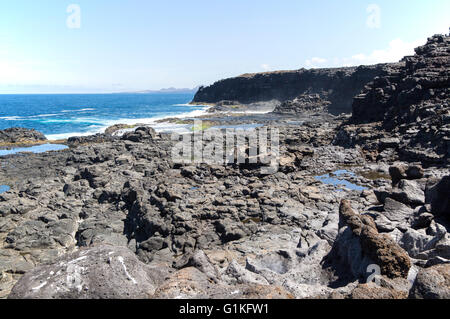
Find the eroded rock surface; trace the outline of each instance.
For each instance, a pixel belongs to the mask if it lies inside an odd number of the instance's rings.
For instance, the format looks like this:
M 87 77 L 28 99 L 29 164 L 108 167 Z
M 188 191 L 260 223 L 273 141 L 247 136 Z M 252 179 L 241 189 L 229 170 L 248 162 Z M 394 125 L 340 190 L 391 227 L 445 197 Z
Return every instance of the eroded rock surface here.
M 151 267 L 141 262 L 129 249 L 122 247 L 107 246 L 103 245 L 87 249 L 82 249 L 76 252 L 57 259 L 51 264 L 38 266 L 21 278 L 10 293 L 9 298 L 54 299 L 134 299 L 148 298 L 154 293 L 157 286 L 161 284 L 169 270 L 162 267 Z

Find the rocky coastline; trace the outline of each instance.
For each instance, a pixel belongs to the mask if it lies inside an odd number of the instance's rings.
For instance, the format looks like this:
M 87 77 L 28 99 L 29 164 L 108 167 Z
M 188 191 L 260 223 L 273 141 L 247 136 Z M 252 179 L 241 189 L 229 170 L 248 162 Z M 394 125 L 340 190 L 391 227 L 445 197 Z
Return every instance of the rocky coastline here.
M 416 50 L 416 55 L 396 63 L 365 67 L 277 72 L 243 76 L 218 82 L 210 87 L 199 89 L 193 103 L 212 103 L 221 108 L 201 119 L 210 121 L 210 126 L 258 124 L 254 129 L 275 128 L 279 131 L 279 168 L 271 174 L 262 173 L 260 164 L 240 163 L 222 165 L 207 163 L 177 163 L 171 158 L 175 142 L 168 133 L 157 133 L 151 127 L 139 126 L 121 134 L 113 134 L 122 125 L 95 136 L 70 138 L 64 151 L 0 157 L 0 179 L 9 183 L 10 190 L 0 194 L 0 298 L 142 298 L 165 299 L 179 298 L 386 299 L 450 299 L 450 143 L 450 36 L 437 34 Z M 238 114 L 242 105 L 274 101 L 271 114 Z M 14 131 L 0 131 L 1 141 L 16 141 Z M 22 131 L 21 135 L 39 141 L 39 133 Z M 235 117 L 225 113 L 231 110 L 236 111 Z

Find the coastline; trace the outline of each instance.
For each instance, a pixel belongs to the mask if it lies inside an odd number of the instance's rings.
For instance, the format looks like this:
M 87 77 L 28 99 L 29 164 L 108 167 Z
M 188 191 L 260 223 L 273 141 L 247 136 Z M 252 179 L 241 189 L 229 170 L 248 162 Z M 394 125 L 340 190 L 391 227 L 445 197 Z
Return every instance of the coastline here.
M 303 93 L 274 107 L 278 111 L 265 114 L 247 114 L 233 102 L 220 103 L 214 111 L 197 116 L 208 124 L 184 134 L 182 144 L 163 131 L 129 123 L 115 127 L 123 132 L 68 139 L 70 147 L 62 151 L 0 156 L 0 182 L 10 188 L 0 195 L 0 298 L 84 298 L 223 299 L 233 298 L 332 299 L 397 299 L 450 298 L 450 119 L 449 100 L 450 36 L 434 36 L 403 63 L 390 65 L 385 74 L 368 83 L 352 99 L 352 113 L 336 115 L 328 112 L 327 107 L 338 94 Z M 224 130 L 216 130 L 218 143 L 213 144 L 206 128 L 250 125 L 257 133 L 242 140 L 235 134 L 227 141 Z M 1 131 L 4 141 L 22 141 L 25 136 L 40 143 L 46 138 L 36 130 L 14 129 Z M 157 124 L 162 126 L 192 125 L 193 118 L 171 118 Z

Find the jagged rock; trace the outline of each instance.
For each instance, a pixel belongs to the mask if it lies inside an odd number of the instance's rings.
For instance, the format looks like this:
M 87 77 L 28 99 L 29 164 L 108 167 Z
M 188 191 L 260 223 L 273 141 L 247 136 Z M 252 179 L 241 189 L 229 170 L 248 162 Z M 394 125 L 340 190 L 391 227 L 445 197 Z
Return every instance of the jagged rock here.
M 418 255 L 422 252 L 434 248 L 432 243 L 436 244 L 434 237 L 426 234 L 424 230 L 422 231 L 418 231 L 413 229 L 409 229 L 409 230 L 405 232 L 400 240 L 399 244 L 407 251 L 410 257 L 414 258 L 418 258 Z
M 67 139 L 67 143 L 72 147 L 77 146 L 89 144 L 100 143 L 111 141 L 114 139 L 111 135 L 99 133 L 94 135 L 88 136 L 78 136 L 70 137 Z
M 410 291 L 409 297 L 416 299 L 450 299 L 450 264 L 445 264 L 443 265 L 438 265 L 420 270 L 417 276 L 413 286 Z
M 39 266 L 24 275 L 14 287 L 9 295 L 11 299 L 21 298 L 42 299 L 122 299 L 147 298 L 153 294 L 157 286 L 164 280 L 166 272 L 162 267 L 151 267 L 140 262 L 134 254 L 126 248 L 110 246 L 98 246 L 61 257 L 51 264 Z
M 419 179 L 423 178 L 424 174 L 424 172 L 423 168 L 419 165 L 410 165 L 406 171 L 407 178 L 412 180 L 415 179 Z
M 425 204 L 425 196 L 424 192 L 418 185 L 418 184 L 413 181 L 405 180 L 401 180 L 398 184 L 398 188 L 394 189 L 394 190 L 389 196 L 394 199 L 400 202 L 410 206 L 414 207 Z
M 351 120 L 341 128 L 335 143 L 343 145 L 362 145 L 366 154 L 374 154 L 375 159 L 383 153 L 385 147 L 394 147 L 393 160 L 401 159 L 411 162 L 420 162 L 427 165 L 434 164 L 448 164 L 450 157 L 449 121 L 448 121 L 450 85 L 450 78 L 448 72 L 450 65 L 450 35 L 436 35 L 429 38 L 425 45 L 417 48 L 415 56 L 406 56 L 400 63 L 389 65 L 385 75 L 375 77 L 371 83 L 367 84 L 359 95 L 355 97 L 352 107 L 353 111 Z M 387 146 L 379 143 L 380 139 L 390 138 L 401 137 L 400 145 Z M 413 170 L 409 171 L 410 178 L 420 176 L 420 171 Z M 362 130 L 370 123 L 373 131 Z
M 388 197 L 385 199 L 383 209 L 381 212 L 374 212 L 375 221 L 377 228 L 381 231 L 385 232 L 389 232 L 395 229 L 395 228 L 406 229 L 409 227 L 411 221 L 414 217 L 414 210 L 406 205 Z
M 148 126 L 142 126 L 144 127 L 139 127 L 135 129 L 135 130 L 131 132 L 127 132 L 122 136 L 122 140 L 126 140 L 134 142 L 149 141 L 151 141 L 157 138 L 157 134 L 154 129 Z

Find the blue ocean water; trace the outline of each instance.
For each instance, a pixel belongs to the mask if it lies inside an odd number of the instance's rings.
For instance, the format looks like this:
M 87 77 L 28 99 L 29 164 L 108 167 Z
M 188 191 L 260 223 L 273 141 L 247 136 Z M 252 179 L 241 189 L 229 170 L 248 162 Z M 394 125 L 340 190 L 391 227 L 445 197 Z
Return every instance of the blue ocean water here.
M 151 94 L 66 94 L 44 95 L 0 95 L 0 129 L 18 126 L 28 128 L 33 128 L 44 133 L 48 139 L 61 139 L 73 136 L 82 136 L 101 132 L 109 126 L 120 123 L 127 124 L 145 123 L 150 124 L 161 118 L 177 116 L 196 116 L 204 113 L 206 106 L 193 106 L 188 104 L 193 98 L 193 94 L 170 93 L 172 94 L 155 93 Z

